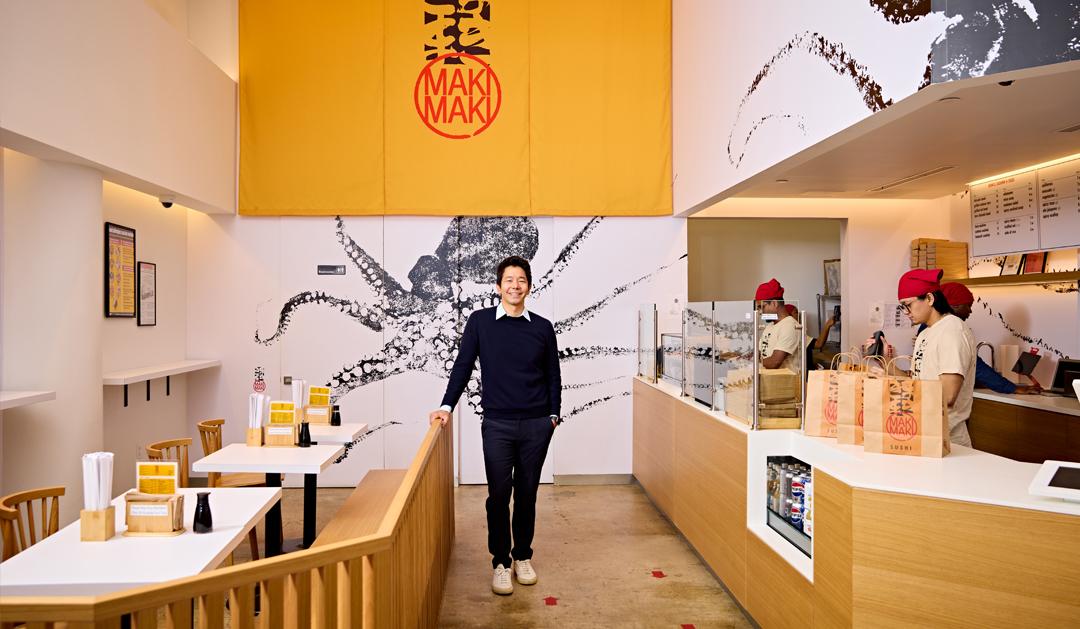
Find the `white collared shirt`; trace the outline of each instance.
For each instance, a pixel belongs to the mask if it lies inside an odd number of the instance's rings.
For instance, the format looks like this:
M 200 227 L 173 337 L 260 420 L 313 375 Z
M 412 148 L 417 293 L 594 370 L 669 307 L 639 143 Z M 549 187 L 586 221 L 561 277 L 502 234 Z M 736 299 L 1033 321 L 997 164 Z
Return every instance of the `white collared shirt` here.
M 508 314 L 503 305 L 501 301 L 496 308 L 495 320 L 497 320 L 505 316 L 513 316 Z M 531 318 L 528 310 L 526 308 L 520 316 L 523 316 L 526 320 L 531 322 Z

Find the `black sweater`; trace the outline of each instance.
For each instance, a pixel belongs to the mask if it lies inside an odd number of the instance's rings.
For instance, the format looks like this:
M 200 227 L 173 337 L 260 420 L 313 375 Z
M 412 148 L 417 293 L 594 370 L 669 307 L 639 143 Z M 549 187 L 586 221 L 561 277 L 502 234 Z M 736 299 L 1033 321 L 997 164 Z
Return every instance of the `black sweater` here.
M 454 408 L 467 385 L 478 356 L 481 368 L 482 405 L 485 416 L 504 419 L 526 419 L 560 414 L 561 394 L 561 377 L 556 336 L 551 321 L 530 312 L 530 318 L 505 316 L 496 320 L 496 308 L 487 308 L 473 312 L 467 321 L 442 404 Z

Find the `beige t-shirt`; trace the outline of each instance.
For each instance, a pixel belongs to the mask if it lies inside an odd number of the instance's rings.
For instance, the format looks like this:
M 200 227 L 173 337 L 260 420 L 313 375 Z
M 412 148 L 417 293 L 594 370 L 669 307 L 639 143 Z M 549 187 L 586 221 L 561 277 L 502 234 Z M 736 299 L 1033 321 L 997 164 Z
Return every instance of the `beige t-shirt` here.
M 941 374 L 957 374 L 963 376 L 963 382 L 956 400 L 949 412 L 950 442 L 970 447 L 971 443 L 966 424 L 971 412 L 976 368 L 976 343 L 970 328 L 960 319 L 953 315 L 947 315 L 925 330 L 916 338 L 912 363 L 912 377 L 923 380 L 938 380 Z
M 789 315 L 782 319 L 766 327 L 760 339 L 760 353 L 761 359 L 769 358 L 776 349 L 789 353 L 780 367 L 796 371 L 795 362 L 800 342 L 800 337 L 795 319 Z

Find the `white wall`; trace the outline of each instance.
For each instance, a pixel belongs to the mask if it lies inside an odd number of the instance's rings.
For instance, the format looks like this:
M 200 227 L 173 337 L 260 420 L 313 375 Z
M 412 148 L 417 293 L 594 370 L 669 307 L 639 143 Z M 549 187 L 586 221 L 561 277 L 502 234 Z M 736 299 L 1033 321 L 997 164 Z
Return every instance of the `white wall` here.
M 235 209 L 236 84 L 143 0 L 103 0 L 95 2 L 0 2 L 0 137 L 6 146 L 37 155 L 94 165 L 105 173 L 107 179 L 153 194 L 170 191 L 178 195 L 185 205 L 205 211 L 231 212 Z
M 898 101 L 916 90 L 923 78 L 933 42 L 944 32 L 949 20 L 940 12 L 902 23 L 888 19 L 875 7 L 883 3 L 822 0 L 816 2 L 673 0 L 673 189 L 675 213 L 687 210 L 768 167 L 872 114 L 878 108 L 866 101 L 880 88 L 880 102 Z M 851 63 L 859 66 L 855 76 L 845 71 Z
M 950 215 L 948 198 L 927 201 L 913 200 L 767 199 L 728 199 L 698 213 L 695 217 L 766 218 L 831 218 L 846 219 L 842 232 L 842 285 L 843 305 L 841 345 L 845 348 L 860 344 L 878 328 L 870 326 L 869 313 L 874 302 L 896 301 L 898 279 L 910 266 L 910 241 L 916 237 L 950 238 Z M 901 354 L 911 354 L 914 330 L 905 328 L 892 333 L 886 329 L 886 336 Z
M 82 505 L 81 455 L 103 447 L 101 351 L 103 304 L 102 174 L 84 167 L 44 161 L 4 149 L 3 276 L 3 293 L 0 302 L 0 332 L 4 389 L 56 390 L 56 400 L 6 411 L 3 415 L 2 493 L 53 485 L 65 485 L 67 492 L 61 503 L 62 524 L 75 520 Z
M 817 313 L 817 294 L 825 294 L 823 260 L 840 258 L 842 220 L 798 219 L 696 219 L 688 220 L 688 298 L 692 301 L 724 301 L 751 300 L 758 285 L 774 277 L 785 287 L 785 300 L 807 312 L 807 336 L 816 336 L 820 328 Z
M 104 372 L 178 361 L 186 358 L 187 309 L 187 266 L 186 229 L 188 213 L 195 213 L 177 204 L 166 210 L 155 197 L 106 182 L 103 187 L 102 204 L 103 219 L 136 229 L 136 260 L 157 263 L 157 325 L 139 327 L 133 319 L 101 318 L 102 342 L 101 365 Z M 123 407 L 123 387 L 104 387 L 104 447 L 116 455 L 113 488 L 117 493 L 133 486 L 136 449 L 154 441 L 189 436 L 196 437 L 191 452 L 193 459 L 201 455 L 199 441 L 187 422 L 187 376 L 172 376 L 167 397 L 165 379 L 151 381 L 151 400 L 147 402 L 145 382 L 129 386 L 129 406 Z
M 221 374 L 195 374 L 188 380 L 192 391 L 200 391 L 189 398 L 189 423 L 212 415 L 226 417 L 225 441 L 241 440 L 256 367 L 263 367 L 270 395 L 288 394 L 280 379 L 287 374 L 321 384 L 333 381 L 336 373 L 367 358 L 383 357 L 393 374 L 348 391 L 340 400 L 345 421 L 361 421 L 373 427 L 396 421 L 359 444 L 344 462 L 319 475 L 321 485 L 354 486 L 368 469 L 406 466 L 426 430 L 427 413 L 438 405 L 447 381 L 443 360 L 430 350 L 441 333 L 433 321 L 453 308 L 448 300 L 431 300 L 414 314 L 394 308 L 361 274 L 337 236 L 334 218 L 265 218 L 206 216 L 193 213 L 188 222 L 188 355 L 222 359 Z M 549 471 L 555 474 L 630 473 L 630 380 L 635 371 L 636 313 L 639 303 L 685 301 L 685 220 L 668 218 L 646 219 L 604 218 L 573 251 L 570 261 L 550 289 L 530 298 L 530 308 L 553 321 L 563 320 L 610 296 L 595 317 L 559 335 L 560 347 L 623 347 L 630 351 L 615 356 L 598 349 L 594 358 L 563 362 L 564 383 L 575 385 L 564 392 L 563 415 L 573 415 L 560 430 L 551 450 Z M 421 217 L 346 217 L 343 232 L 408 292 L 415 289 L 408 275 L 422 255 L 433 255 L 451 227 L 451 218 Z M 587 218 L 522 218 L 535 229 L 534 280 L 538 282 L 570 240 L 588 224 Z M 389 310 L 378 331 L 330 305 L 308 304 L 295 309 L 282 336 L 268 345 L 255 342 L 256 330 L 264 339 L 273 334 L 285 303 L 300 294 L 346 299 L 345 310 L 381 304 Z M 461 411 L 461 473 L 466 482 L 483 481 L 477 418 L 471 410 Z M 490 244 L 499 234 L 494 229 L 472 250 L 482 252 L 486 273 L 515 246 Z M 485 274 L 482 283 L 462 283 L 463 296 L 487 293 L 494 281 Z M 345 264 L 346 276 L 317 276 L 317 264 Z M 393 357 L 395 340 L 405 343 L 398 359 Z

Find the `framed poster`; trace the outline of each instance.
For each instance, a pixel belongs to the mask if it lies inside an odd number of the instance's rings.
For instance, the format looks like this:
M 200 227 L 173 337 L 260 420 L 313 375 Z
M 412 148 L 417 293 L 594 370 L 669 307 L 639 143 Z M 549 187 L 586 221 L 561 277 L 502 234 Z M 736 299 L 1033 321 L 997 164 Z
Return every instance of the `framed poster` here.
M 825 294 L 829 296 L 839 296 L 841 293 L 841 259 L 823 260 L 824 272 L 824 282 Z
M 106 222 L 104 228 L 105 280 L 105 317 L 127 317 L 134 318 L 136 314 L 136 233 L 134 229 L 112 223 Z
M 1044 273 L 1046 261 L 1047 256 L 1046 252 L 1040 252 L 1038 253 L 1029 253 L 1024 256 L 1023 270 L 1023 274 L 1033 274 Z
M 1024 258 L 1023 254 L 1013 254 L 1005 257 L 999 275 L 1004 276 L 1019 275 Z
M 156 326 L 156 264 L 148 262 L 140 261 L 137 268 L 138 305 L 137 320 L 137 326 Z

